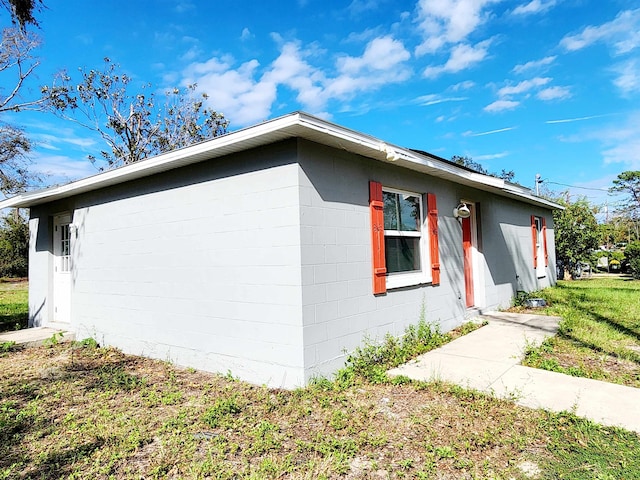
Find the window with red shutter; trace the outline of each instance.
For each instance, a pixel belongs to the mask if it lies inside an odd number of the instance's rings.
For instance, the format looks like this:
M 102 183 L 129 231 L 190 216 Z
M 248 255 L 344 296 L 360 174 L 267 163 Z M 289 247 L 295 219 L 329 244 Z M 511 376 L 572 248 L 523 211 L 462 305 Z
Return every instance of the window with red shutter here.
M 416 193 L 384 187 L 379 182 L 371 181 L 369 185 L 369 200 L 371 224 L 373 294 L 384 294 L 388 289 L 428 283 L 440 284 L 440 270 L 438 249 L 437 210 L 434 195 L 428 194 L 429 217 L 425 220 L 423 206 L 423 195 Z

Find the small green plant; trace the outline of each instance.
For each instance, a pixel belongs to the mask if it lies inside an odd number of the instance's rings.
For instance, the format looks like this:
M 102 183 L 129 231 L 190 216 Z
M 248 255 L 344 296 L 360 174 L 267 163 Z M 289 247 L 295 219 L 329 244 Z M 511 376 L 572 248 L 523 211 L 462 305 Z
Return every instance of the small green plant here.
M 358 376 L 364 377 L 368 381 L 375 384 L 385 383 L 389 381 L 386 371 L 403 363 L 414 357 L 438 347 L 447 342 L 450 336 L 440 333 L 438 329 L 421 319 L 418 324 L 408 326 L 403 337 L 397 338 L 387 333 L 382 343 L 377 344 L 367 340 L 363 347 L 359 347 L 347 358 L 346 367 L 337 373 L 337 381 L 344 385 L 349 385 Z
M 64 333 L 60 332 L 54 332 L 50 338 L 43 340 L 43 344 L 46 346 L 52 347 L 53 346 L 58 345 L 63 338 L 64 337 Z
M 15 347 L 16 343 L 17 342 L 11 341 L 6 341 L 1 343 L 0 344 L 0 353 L 6 353 L 10 351 Z
M 97 370 L 97 374 L 100 384 L 104 388 L 112 389 L 133 390 L 146 385 L 146 380 L 128 372 L 120 365 L 105 365 Z
M 221 425 L 222 421 L 229 417 L 237 414 L 241 412 L 241 408 L 235 395 L 228 398 L 217 399 L 212 407 L 206 410 L 202 418 L 202 421 L 211 427 L 215 428 Z
M 99 348 L 99 344 L 97 342 L 94 338 L 89 337 L 79 341 L 75 341 L 73 342 L 74 346 L 78 347 L 91 349 L 95 349 Z

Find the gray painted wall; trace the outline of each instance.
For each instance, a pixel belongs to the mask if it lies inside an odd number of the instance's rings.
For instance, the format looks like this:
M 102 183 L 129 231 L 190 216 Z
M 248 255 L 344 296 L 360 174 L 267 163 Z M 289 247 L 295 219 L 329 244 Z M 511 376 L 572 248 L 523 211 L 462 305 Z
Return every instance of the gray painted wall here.
M 538 284 L 533 266 L 533 252 L 530 225 L 531 214 L 546 216 L 549 248 L 553 249 L 553 226 L 550 211 L 446 181 L 301 140 L 299 150 L 300 174 L 300 197 L 304 334 L 304 355 L 307 380 L 320 375 L 329 375 L 344 364 L 347 354 L 366 341 L 379 341 L 388 333 L 399 336 L 411 324 L 416 324 L 422 318 L 446 331 L 460 325 L 470 313 L 466 309 L 463 270 L 462 227 L 452 212 L 461 199 L 477 202 L 478 220 L 476 304 L 484 311 L 509 306 L 518 290 L 535 290 L 553 283 L 554 259 L 543 280 Z M 384 295 L 372 295 L 371 241 L 368 184 L 370 180 L 381 182 L 384 186 L 423 194 L 436 193 L 439 213 L 441 284 L 437 286 L 429 284 L 390 290 Z
M 101 344 L 115 345 L 126 352 L 141 354 L 203 369 L 231 373 L 253 382 L 290 388 L 303 382 L 300 238 L 298 196 L 298 167 L 295 162 L 295 142 L 196 166 L 72 199 L 66 207 L 72 212 L 78 235 L 72 241 L 73 281 L 71 325 L 80 337 L 93 337 Z M 50 297 L 44 283 L 34 282 L 30 294 L 34 307 Z M 48 245 L 36 254 L 32 274 L 44 278 L 45 259 L 51 249 Z M 41 218 L 63 208 L 57 204 L 33 212 Z M 39 321 L 46 323 L 46 318 L 41 312 Z
M 479 203 L 479 290 L 485 293 L 477 303 L 485 309 L 508 305 L 518 289 L 534 290 L 541 286 L 535 277 L 529 220 L 532 213 L 547 218 L 549 247 L 553 247 L 551 212 L 439 179 L 301 140 L 285 142 L 189 167 L 31 209 L 30 315 L 34 325 L 49 324 L 52 311 L 51 216 L 64 211 L 71 211 L 78 234 L 72 239 L 73 269 L 71 327 L 81 337 L 94 337 L 99 343 L 117 346 L 126 352 L 170 360 L 181 365 L 232 374 L 255 383 L 288 388 L 303 384 L 316 375 L 329 375 L 344 364 L 346 353 L 361 345 L 366 337 L 375 341 L 388 333 L 399 335 L 422 317 L 447 331 L 465 321 L 461 226 L 451 213 L 461 198 Z M 440 228 L 441 286 L 423 285 L 388 291 L 387 295 L 373 296 L 368 195 L 368 180 L 377 180 L 389 187 L 437 195 Z M 556 281 L 549 274 L 543 283 Z

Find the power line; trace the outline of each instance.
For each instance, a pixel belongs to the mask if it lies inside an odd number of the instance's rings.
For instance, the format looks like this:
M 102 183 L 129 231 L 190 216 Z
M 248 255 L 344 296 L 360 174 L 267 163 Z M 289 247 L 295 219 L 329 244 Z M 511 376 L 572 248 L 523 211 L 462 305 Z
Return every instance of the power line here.
M 542 180 L 547 183 L 552 184 L 564 186 L 568 187 L 573 188 L 588 190 L 600 191 L 609 193 L 609 189 L 600 188 L 586 187 L 571 185 L 557 182 L 553 182 L 548 180 Z

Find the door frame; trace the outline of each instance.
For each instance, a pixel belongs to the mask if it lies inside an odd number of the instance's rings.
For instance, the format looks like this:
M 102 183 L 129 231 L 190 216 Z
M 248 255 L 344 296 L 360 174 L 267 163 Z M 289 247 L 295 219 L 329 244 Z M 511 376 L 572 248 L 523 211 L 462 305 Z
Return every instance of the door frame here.
M 70 323 L 71 317 L 71 293 L 73 274 L 72 249 L 72 216 L 70 212 L 64 212 L 53 215 L 52 228 L 52 254 L 53 258 L 52 275 L 52 322 L 66 324 Z
M 483 276 L 484 255 L 479 251 L 477 202 L 463 199 L 459 202 L 466 204 L 471 213 L 468 219 L 462 219 L 462 224 L 463 272 L 465 304 L 466 308 L 480 308 L 485 306 L 485 292 L 483 280 Z M 469 241 L 467 253 L 465 251 L 464 238 L 465 234 L 465 224 L 469 231 Z M 470 292 L 466 292 L 469 285 L 471 288 Z

